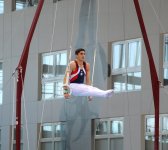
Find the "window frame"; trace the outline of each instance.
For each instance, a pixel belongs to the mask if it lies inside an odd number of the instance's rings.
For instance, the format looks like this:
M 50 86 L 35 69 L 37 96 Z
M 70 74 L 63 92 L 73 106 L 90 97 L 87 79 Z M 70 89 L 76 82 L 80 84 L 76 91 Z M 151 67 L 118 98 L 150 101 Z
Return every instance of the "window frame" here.
M 21 0 L 18 2 L 16 1 L 18 0 L 12 0 L 12 11 L 17 11 L 22 10 L 29 7 L 37 6 L 37 5 L 39 1 L 40 0 L 34 0 L 35 2 L 35 3 L 30 4 L 28 0 L 24 0 L 27 2 L 21 2 Z M 23 8 L 17 8 L 17 4 L 18 6 L 19 4 L 23 6 L 20 6 Z M 36 2 L 37 1 L 37 4 Z
M 2 101 L 0 101 L 0 105 L 4 104 L 3 103 L 3 85 L 4 81 L 3 83 L 4 78 L 4 74 L 3 65 L 3 61 L 0 60 L 0 62 L 2 65 L 2 88 L 0 87 L 1 92 L 2 90 Z
M 52 100 L 56 99 L 63 98 L 63 94 L 58 96 L 58 94 L 56 97 L 56 87 L 55 85 L 56 83 L 62 81 L 63 83 L 63 79 L 65 75 L 66 74 L 58 75 L 53 77 L 45 78 L 42 77 L 43 73 L 43 56 L 47 56 L 54 55 L 55 58 L 57 54 L 59 54 L 66 53 L 67 57 L 66 55 L 66 67 L 68 63 L 68 50 L 58 50 L 60 51 L 56 51 L 47 53 L 46 52 L 41 54 L 40 61 L 41 59 L 41 64 L 40 73 L 41 71 L 40 78 L 41 89 L 40 94 L 41 100 Z M 52 83 L 54 84 L 53 91 L 53 95 L 55 95 L 55 96 L 54 96 L 50 98 L 43 98 L 43 85 L 46 83 Z M 53 59 L 53 60 L 55 64 L 52 66 L 55 66 L 56 65 L 55 60 L 57 59 Z M 55 73 L 55 68 L 53 72 Z
M 111 139 L 120 139 L 118 138 L 122 139 L 120 138 L 124 139 L 124 117 L 117 117 L 113 118 L 99 118 L 93 119 L 93 129 L 94 127 L 93 131 L 93 135 L 94 133 L 93 138 L 94 142 L 93 143 L 93 149 L 95 150 L 96 146 L 96 140 L 105 139 L 107 139 L 108 143 L 108 149 L 110 150 L 110 143 Z M 114 121 L 123 121 L 123 133 L 121 134 L 115 134 L 111 133 L 111 122 Z M 96 126 L 96 120 L 103 121 L 107 121 L 107 125 L 108 129 L 107 130 L 107 134 L 97 135 L 96 134 L 97 127 Z
M 14 144 L 16 147 L 16 138 L 15 140 L 16 136 L 15 137 L 16 133 L 15 135 L 16 131 L 16 126 L 14 125 L 15 126 L 11 126 L 11 130 L 13 130 L 10 132 L 14 132 L 13 133 L 12 137 L 13 136 L 12 138 L 13 142 L 12 140 L 13 148 L 14 150 Z M 24 141 L 23 143 L 24 139 L 24 128 L 22 124 L 21 127 L 21 141 L 20 142 L 23 147 L 24 150 Z
M 163 67 L 162 65 L 163 71 L 163 76 L 162 74 L 163 80 L 163 85 L 166 87 L 168 87 L 168 84 L 167 86 L 164 82 L 164 70 L 167 69 L 168 69 L 168 61 L 165 61 L 165 57 L 164 59 L 165 55 L 165 46 L 166 48 L 165 44 L 166 46 L 165 42 L 166 42 L 165 38 L 167 37 L 168 39 L 168 33 L 164 33 L 163 36 L 163 57 L 162 55 L 163 61 Z M 167 59 L 168 59 L 168 58 L 167 57 Z
M 1 142 L 2 138 L 2 130 L 0 125 L 0 150 L 2 149 L 2 142 L 1 144 L 2 140 Z
M 162 136 L 167 135 L 168 135 L 168 129 L 167 131 L 163 131 L 163 118 L 166 117 L 168 118 L 168 114 L 160 114 L 159 117 L 159 140 L 160 140 L 159 144 L 160 142 L 159 146 L 161 150 L 162 148 L 162 143 L 161 145 L 162 141 Z M 154 118 L 154 115 L 145 115 L 144 126 L 145 126 L 144 129 L 145 134 L 144 135 L 144 139 L 146 142 L 146 136 L 150 136 L 154 137 L 154 132 L 147 132 L 147 121 L 145 121 L 149 118 Z M 152 130 L 155 130 L 155 126 L 154 129 Z
M 2 4 L 2 8 L 1 6 L 0 9 L 1 10 L 3 11 L 0 11 L 0 15 L 1 14 L 5 13 L 4 12 L 4 0 L 0 0 L 0 4 Z
M 124 87 L 124 91 L 121 86 L 119 91 L 115 91 L 115 93 L 128 92 L 136 91 L 140 91 L 142 87 L 142 84 L 141 86 L 140 84 L 141 88 L 139 89 L 135 89 L 136 84 L 135 86 L 134 84 L 134 88 L 131 90 L 128 89 L 128 75 L 129 73 L 142 73 L 141 71 L 141 64 L 140 65 L 140 66 L 128 67 L 129 55 L 129 43 L 134 42 L 140 42 L 140 64 L 141 62 L 142 64 L 142 38 L 134 38 L 136 39 L 131 39 L 123 41 L 119 41 L 113 42 L 110 43 L 110 59 L 111 69 L 111 73 L 110 77 L 111 77 L 110 81 L 111 85 L 110 88 L 113 88 L 114 84 L 113 86 L 113 76 L 121 75 L 125 77 L 123 77 L 125 81 L 124 83 L 123 81 Z M 125 54 L 124 52 L 125 58 L 125 63 L 124 61 L 125 66 L 126 67 L 122 68 L 113 69 L 113 54 L 114 46 L 116 45 L 120 45 L 118 44 L 122 44 L 125 50 Z M 142 74 L 141 74 L 141 78 L 142 78 Z
M 40 148 L 41 150 L 41 145 L 42 143 L 51 142 L 51 146 L 53 150 L 54 150 L 54 146 L 55 142 L 65 142 L 65 148 L 66 146 L 66 134 L 65 137 L 55 137 L 55 131 L 54 127 L 57 125 L 65 125 L 65 129 L 67 126 L 66 122 L 61 121 L 63 122 L 48 123 L 44 123 L 39 126 L 41 129 L 38 131 L 41 131 L 40 138 L 39 143 L 40 141 Z M 47 126 L 47 125 L 52 127 L 52 137 L 46 138 L 42 138 L 42 134 L 43 132 L 42 128 L 43 126 Z M 66 129 L 65 130 L 66 132 Z

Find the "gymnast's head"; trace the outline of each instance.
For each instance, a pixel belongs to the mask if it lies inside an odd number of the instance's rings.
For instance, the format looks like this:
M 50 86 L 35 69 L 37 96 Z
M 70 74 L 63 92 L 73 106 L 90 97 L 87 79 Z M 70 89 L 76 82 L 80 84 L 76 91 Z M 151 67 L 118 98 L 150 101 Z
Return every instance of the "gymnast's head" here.
M 81 48 L 79 48 L 75 50 L 76 59 L 80 61 L 84 61 L 85 59 L 85 49 Z

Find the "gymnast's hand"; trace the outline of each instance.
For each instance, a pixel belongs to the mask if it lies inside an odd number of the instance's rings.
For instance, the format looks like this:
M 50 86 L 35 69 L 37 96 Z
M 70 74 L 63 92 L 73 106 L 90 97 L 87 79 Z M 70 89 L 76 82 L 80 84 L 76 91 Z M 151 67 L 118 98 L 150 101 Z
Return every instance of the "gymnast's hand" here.
M 70 90 L 68 86 L 64 86 L 63 89 L 64 87 L 63 94 L 64 92 L 64 97 L 65 99 L 69 99 L 70 97 Z
M 88 101 L 94 100 L 93 99 L 93 97 L 92 96 L 88 96 Z

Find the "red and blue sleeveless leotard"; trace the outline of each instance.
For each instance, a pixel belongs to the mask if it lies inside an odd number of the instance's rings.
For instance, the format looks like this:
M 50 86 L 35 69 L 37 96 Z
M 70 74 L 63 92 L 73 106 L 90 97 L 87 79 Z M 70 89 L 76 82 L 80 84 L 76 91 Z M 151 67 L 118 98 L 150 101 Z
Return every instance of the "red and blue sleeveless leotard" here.
M 86 74 L 86 62 L 83 63 L 83 66 L 85 67 L 81 68 L 79 67 L 76 60 L 74 60 L 76 64 L 76 69 L 75 70 L 71 72 L 70 79 L 70 83 L 76 83 L 80 84 L 84 83 L 84 78 Z

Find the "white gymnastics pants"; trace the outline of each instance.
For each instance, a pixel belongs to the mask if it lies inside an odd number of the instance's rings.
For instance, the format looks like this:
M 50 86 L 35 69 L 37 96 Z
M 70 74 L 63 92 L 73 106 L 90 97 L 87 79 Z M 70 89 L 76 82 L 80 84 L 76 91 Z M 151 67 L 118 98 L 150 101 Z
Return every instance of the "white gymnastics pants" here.
M 107 90 L 105 91 L 89 85 L 84 84 L 72 83 L 69 85 L 71 91 L 71 95 L 76 96 L 88 96 L 103 97 L 111 97 L 113 93 L 113 92 L 112 88 L 111 90 Z

